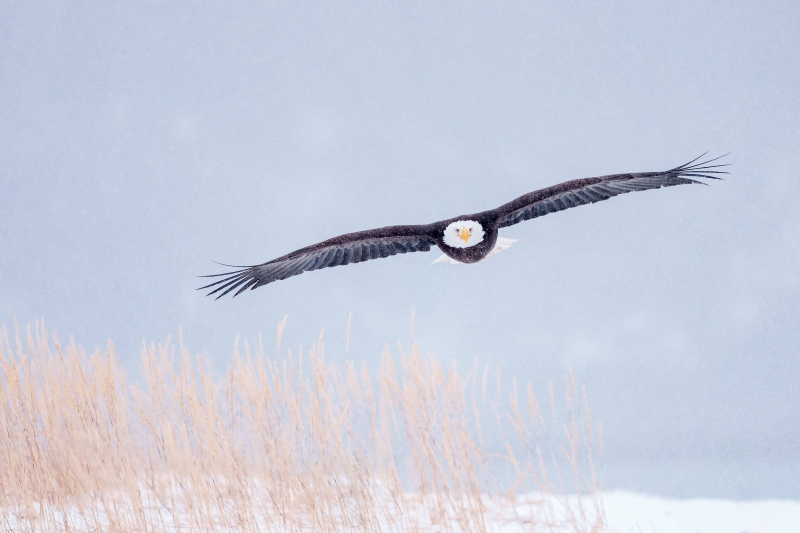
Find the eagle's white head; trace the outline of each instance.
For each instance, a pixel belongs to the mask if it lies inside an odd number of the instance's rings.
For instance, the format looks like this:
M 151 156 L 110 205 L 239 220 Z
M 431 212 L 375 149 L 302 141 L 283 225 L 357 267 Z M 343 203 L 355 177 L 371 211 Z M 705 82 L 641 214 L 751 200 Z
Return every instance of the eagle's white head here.
M 483 241 L 485 232 L 480 223 L 472 220 L 461 220 L 450 223 L 444 231 L 443 240 L 446 245 L 455 248 L 467 248 L 478 244 Z

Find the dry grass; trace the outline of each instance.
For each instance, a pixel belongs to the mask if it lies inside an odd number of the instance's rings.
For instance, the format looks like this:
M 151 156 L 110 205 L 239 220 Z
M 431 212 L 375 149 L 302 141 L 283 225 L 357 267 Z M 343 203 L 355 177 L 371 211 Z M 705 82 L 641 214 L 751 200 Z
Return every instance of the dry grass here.
M 566 406 L 557 407 L 552 383 L 542 405 L 529 384 L 520 395 L 515 381 L 505 385 L 499 373 L 475 366 L 466 376 L 411 347 L 391 353 L 387 346 L 379 369 L 372 373 L 351 361 L 341 368 L 326 364 L 322 336 L 308 354 L 280 353 L 280 324 L 275 358 L 266 356 L 261 341 L 257 351 L 235 352 L 224 379 L 217 379 L 178 342 L 143 348 L 143 385 L 127 382 L 111 342 L 105 353 L 83 354 L 72 342 L 66 348 L 39 325 L 12 340 L 4 329 L 0 341 L 0 530 L 15 531 L 425 531 L 597 531 L 603 528 L 603 512 L 598 499 L 593 460 L 603 440 L 589 413 L 585 395 L 570 374 L 565 381 Z

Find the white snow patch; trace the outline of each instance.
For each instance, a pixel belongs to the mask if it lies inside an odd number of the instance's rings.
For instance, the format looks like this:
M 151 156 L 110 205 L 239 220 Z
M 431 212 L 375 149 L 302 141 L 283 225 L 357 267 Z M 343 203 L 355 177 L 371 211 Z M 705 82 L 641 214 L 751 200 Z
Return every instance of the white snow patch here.
M 800 532 L 800 501 L 788 500 L 733 500 L 700 498 L 694 499 L 677 499 L 620 491 L 609 491 L 602 494 L 607 525 L 611 531 L 623 533 L 787 533 Z
M 557 497 L 552 495 L 526 494 L 510 500 L 500 497 L 484 497 L 483 526 L 487 532 L 602 533 L 795 533 L 800 531 L 800 500 L 770 500 L 678 499 L 621 491 L 609 491 L 585 496 L 579 501 L 576 497 Z M 12 531 L 57 531 L 68 521 L 73 531 L 90 531 L 113 528 L 113 522 L 102 504 L 89 508 L 72 505 L 57 510 L 35 503 L 21 509 L 0 508 L 0 529 Z M 465 531 L 463 520 L 451 513 L 459 509 L 458 504 L 437 519 L 431 520 L 426 498 L 408 492 L 405 498 L 405 512 L 413 514 L 404 518 L 390 517 L 378 512 L 377 523 L 372 524 L 375 530 L 390 531 L 406 530 L 402 523 L 421 525 L 424 531 Z M 142 487 L 140 494 L 144 505 L 141 526 L 150 531 L 179 532 L 198 522 L 199 515 L 195 505 L 178 504 L 174 501 L 155 501 L 147 489 Z M 282 533 L 306 529 L 296 524 L 284 524 L 276 516 L 256 515 L 237 527 L 214 527 L 215 531 L 239 531 L 242 526 L 246 530 Z M 124 516 L 135 511 L 123 498 L 115 502 L 116 513 Z M 203 511 L 217 518 L 236 510 L 214 508 Z M 605 528 L 598 528 L 598 511 L 604 515 Z M 45 522 L 53 528 L 42 527 L 41 520 L 46 517 Z M 380 496 L 374 503 L 382 508 Z M 339 531 L 357 531 L 351 527 Z M 39 522 L 39 527 L 32 527 L 33 522 Z M 392 501 L 384 495 L 386 504 Z

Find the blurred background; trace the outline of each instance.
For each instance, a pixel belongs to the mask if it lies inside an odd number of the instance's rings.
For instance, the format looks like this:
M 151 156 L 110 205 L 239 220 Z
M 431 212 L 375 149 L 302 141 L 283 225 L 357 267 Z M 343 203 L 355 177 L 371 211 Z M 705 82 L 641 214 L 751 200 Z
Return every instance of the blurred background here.
M 677 496 L 800 497 L 800 120 L 800 6 L 797 2 L 499 3 L 426 2 L 224 3 L 193 2 L 116 4 L 0 1 L 0 320 L 9 330 L 43 317 L 48 327 L 92 350 L 113 339 L 125 366 L 135 375 L 143 341 L 162 341 L 182 327 L 186 346 L 224 371 L 237 335 L 274 353 L 276 324 L 288 314 L 283 347 L 311 346 L 324 326 L 328 361 L 343 362 L 348 314 L 353 313 L 349 358 L 375 366 L 385 345 L 408 344 L 411 309 L 417 314 L 414 336 L 421 348 L 469 369 L 476 358 L 543 391 L 570 367 L 587 387 L 594 416 L 603 421 L 605 436 L 604 486 Z M 219 302 L 203 296 L 197 275 L 222 271 L 211 260 L 237 264 L 259 263 L 338 234 L 386 225 L 425 223 L 494 207 L 532 190 L 575 178 L 623 172 L 664 170 L 707 152 L 714 157 L 728 152 L 733 174 L 726 181 L 632 194 L 508 227 L 501 235 L 521 239 L 510 250 L 472 267 L 431 263 L 439 250 L 309 273 Z

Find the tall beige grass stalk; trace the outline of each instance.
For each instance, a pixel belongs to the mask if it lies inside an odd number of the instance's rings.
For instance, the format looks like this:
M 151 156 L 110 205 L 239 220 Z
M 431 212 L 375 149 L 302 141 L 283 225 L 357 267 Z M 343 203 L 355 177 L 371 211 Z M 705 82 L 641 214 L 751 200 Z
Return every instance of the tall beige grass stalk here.
M 421 353 L 418 347 L 386 349 L 377 372 L 351 361 L 340 367 L 326 363 L 322 336 L 308 353 L 280 352 L 280 339 L 285 320 L 280 324 L 275 357 L 267 357 L 260 339 L 257 350 L 235 350 L 225 376 L 217 378 L 178 341 L 142 347 L 143 384 L 128 383 L 111 342 L 105 351 L 86 355 L 72 341 L 65 347 L 38 323 L 23 336 L 16 327 L 13 342 L 4 328 L 0 340 L 0 528 L 9 531 L 477 531 L 600 531 L 604 525 L 595 472 L 596 452 L 602 445 L 602 436 L 591 417 L 585 393 L 570 372 L 564 383 L 566 406 L 558 406 L 552 384 L 545 410 L 530 384 L 504 383 L 496 370 L 497 394 L 487 400 L 487 382 L 492 371 L 475 366 L 466 375 Z

